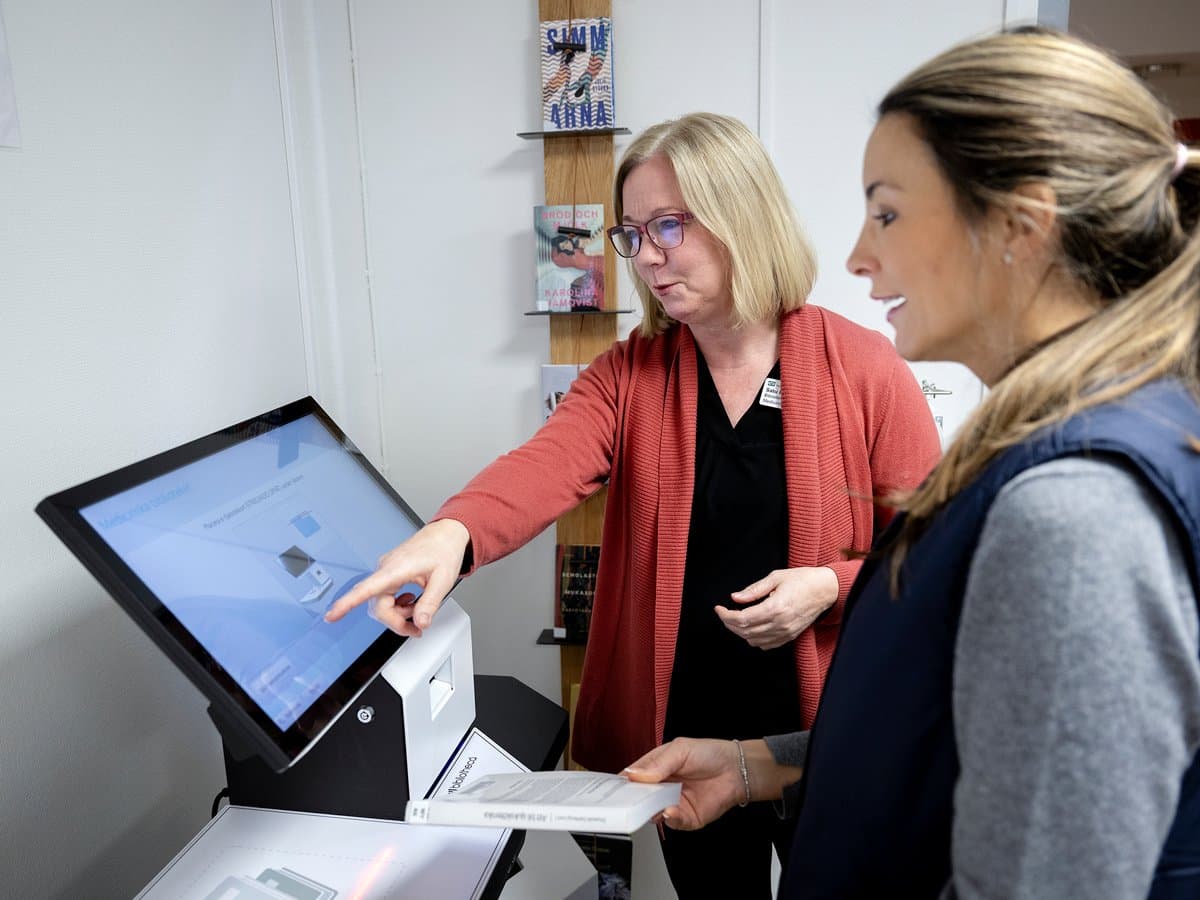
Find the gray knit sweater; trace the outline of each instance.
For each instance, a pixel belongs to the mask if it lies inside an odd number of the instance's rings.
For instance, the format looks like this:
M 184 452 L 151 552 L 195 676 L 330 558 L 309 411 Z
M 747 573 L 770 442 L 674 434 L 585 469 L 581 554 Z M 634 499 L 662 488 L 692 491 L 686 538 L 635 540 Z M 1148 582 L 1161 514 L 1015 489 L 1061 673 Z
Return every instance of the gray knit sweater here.
M 1179 541 L 1158 498 L 1120 464 L 1069 457 L 1022 472 L 1001 490 L 989 511 L 970 570 L 955 655 L 953 713 L 961 770 L 954 794 L 951 879 L 943 899 L 1085 897 L 1094 900 L 1144 898 L 1176 806 L 1182 776 L 1200 745 L 1200 671 L 1197 610 Z M 767 738 L 776 760 L 797 765 L 803 762 L 808 733 Z

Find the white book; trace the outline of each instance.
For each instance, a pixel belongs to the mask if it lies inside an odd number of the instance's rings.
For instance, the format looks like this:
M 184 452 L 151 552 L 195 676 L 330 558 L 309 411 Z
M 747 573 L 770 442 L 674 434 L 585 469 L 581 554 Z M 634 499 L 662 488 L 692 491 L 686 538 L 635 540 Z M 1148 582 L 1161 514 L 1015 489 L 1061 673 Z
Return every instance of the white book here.
M 413 824 L 502 827 L 522 829 L 553 830 L 631 834 L 662 810 L 679 802 L 680 784 L 645 784 L 630 782 L 622 776 L 581 771 L 552 771 L 478 776 L 471 785 L 449 796 L 425 800 L 410 800 L 406 807 L 406 821 Z
M 573 382 L 582 370 L 586 368 L 586 364 L 542 364 L 541 369 L 541 392 L 542 396 L 541 409 L 544 423 L 555 410 L 558 404 L 569 390 Z

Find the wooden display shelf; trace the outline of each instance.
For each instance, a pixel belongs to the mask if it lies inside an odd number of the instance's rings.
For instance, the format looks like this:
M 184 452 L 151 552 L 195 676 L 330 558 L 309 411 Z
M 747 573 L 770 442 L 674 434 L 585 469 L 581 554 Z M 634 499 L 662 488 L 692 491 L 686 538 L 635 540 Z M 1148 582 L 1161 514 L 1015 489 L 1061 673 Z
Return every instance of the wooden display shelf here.
M 561 316 L 584 315 L 611 315 L 626 314 L 634 312 L 633 308 L 617 309 L 595 308 L 582 308 L 570 310 L 534 310 L 525 312 L 524 316 Z
M 521 137 L 543 140 L 545 205 L 566 205 L 603 202 L 605 230 L 615 224 L 611 197 L 614 172 L 613 135 L 630 133 L 625 127 L 563 132 L 526 132 Z M 555 364 L 588 364 L 617 339 L 616 316 L 596 313 L 618 313 L 624 311 L 606 308 L 600 310 L 547 314 L 550 326 L 550 363 Z M 601 490 L 557 521 L 556 538 L 558 544 L 601 544 L 606 488 Z M 538 0 L 539 21 L 612 16 L 611 0 Z M 561 668 L 562 706 L 571 711 L 582 672 L 585 645 L 564 642 L 559 645 Z M 616 288 L 616 254 L 606 248 L 604 274 L 606 301 L 610 307 Z M 566 763 L 572 766 L 568 752 Z
M 541 645 L 576 646 L 582 646 L 586 643 L 585 641 L 564 637 L 558 637 L 553 634 L 554 628 L 548 628 L 542 630 L 534 643 Z
M 606 128 L 580 129 L 560 129 L 520 132 L 516 133 L 518 137 L 529 140 L 575 136 L 612 135 L 626 135 L 631 134 L 630 129 L 623 127 L 608 127 Z

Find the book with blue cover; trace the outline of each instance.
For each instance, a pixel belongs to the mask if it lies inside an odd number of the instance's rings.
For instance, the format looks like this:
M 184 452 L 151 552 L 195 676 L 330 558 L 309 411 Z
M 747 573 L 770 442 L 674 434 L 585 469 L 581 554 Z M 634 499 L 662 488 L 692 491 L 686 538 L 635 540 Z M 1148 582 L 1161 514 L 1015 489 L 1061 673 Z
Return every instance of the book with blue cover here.
M 543 131 L 605 129 L 614 128 L 613 85 L 612 24 L 609 16 L 573 19 L 540 21 L 539 26 L 539 43 L 543 120 Z

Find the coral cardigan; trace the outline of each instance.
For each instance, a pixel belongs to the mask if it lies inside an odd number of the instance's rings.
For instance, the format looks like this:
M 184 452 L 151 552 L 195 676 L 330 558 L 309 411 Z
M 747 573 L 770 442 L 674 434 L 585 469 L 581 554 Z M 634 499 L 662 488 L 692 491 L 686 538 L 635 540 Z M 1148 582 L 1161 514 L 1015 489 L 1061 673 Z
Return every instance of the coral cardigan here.
M 678 325 L 651 339 L 635 335 L 603 352 L 584 370 L 546 423 L 528 442 L 489 465 L 433 516 L 461 520 L 471 535 L 473 569 L 512 552 L 609 481 L 596 591 L 574 728 L 573 757 L 591 770 L 617 771 L 661 742 L 678 629 L 693 487 L 698 387 L 696 349 L 689 329 Z M 780 318 L 780 343 L 785 471 L 789 517 L 788 566 L 829 566 L 839 578 L 839 598 L 834 607 L 794 640 L 801 714 L 806 728 L 812 721 L 839 631 L 843 601 L 862 562 L 844 560 L 843 549 L 867 550 L 887 515 L 870 498 L 917 485 L 939 456 L 938 438 L 927 403 L 910 372 L 886 338 L 819 307 L 807 305 Z

